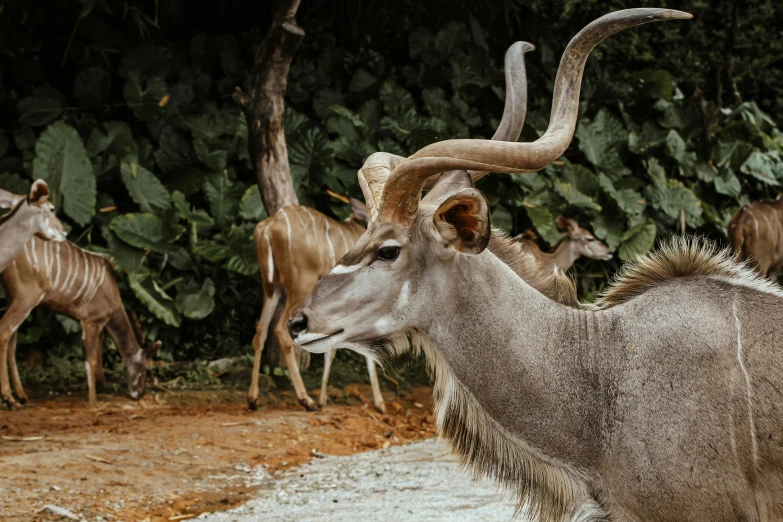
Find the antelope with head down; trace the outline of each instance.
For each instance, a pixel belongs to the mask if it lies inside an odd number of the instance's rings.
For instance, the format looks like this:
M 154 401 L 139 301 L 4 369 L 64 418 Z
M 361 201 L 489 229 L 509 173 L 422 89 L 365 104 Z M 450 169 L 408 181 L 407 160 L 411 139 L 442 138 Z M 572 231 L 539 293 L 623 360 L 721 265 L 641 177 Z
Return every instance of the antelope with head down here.
M 783 264 L 783 201 L 780 194 L 775 201 L 755 201 L 744 206 L 733 216 L 728 225 L 727 230 L 729 243 L 737 254 L 738 260 L 746 260 L 759 271 L 761 275 L 774 281 L 778 281 L 778 273 Z
M 576 260 L 583 256 L 593 259 L 602 260 L 612 260 L 612 254 L 608 247 L 587 230 L 579 226 L 577 220 L 558 216 L 556 220 L 557 229 L 566 234 L 552 248 L 551 252 L 543 252 L 537 244 L 534 238 L 529 237 L 528 233 L 519 234 L 514 239 L 522 244 L 538 261 L 546 273 L 551 273 L 556 268 L 563 272 L 567 272 Z
M 472 471 L 495 478 L 517 497 L 519 510 L 531 519 L 545 521 L 766 521 L 783 519 L 783 397 L 778 383 L 783 379 L 783 291 L 705 241 L 677 239 L 627 265 L 594 308 L 566 307 L 537 291 L 486 247 L 493 241 L 487 202 L 467 178 L 419 198 L 426 179 L 437 173 L 460 168 L 505 173 L 536 172 L 560 156 L 569 146 L 575 127 L 581 78 L 588 52 L 603 39 L 623 29 L 653 21 L 691 18 L 687 13 L 663 9 L 635 9 L 616 12 L 596 20 L 576 35 L 564 52 L 555 83 L 552 116 L 546 133 L 534 143 L 508 143 L 479 140 L 449 140 L 431 145 L 406 158 L 376 152 L 358 174 L 374 180 L 365 196 L 373 219 L 359 241 L 319 283 L 288 325 L 295 343 L 316 354 L 340 345 L 381 361 L 412 349 L 422 351 L 433 369 L 436 418 L 441 432 Z
M 63 241 L 66 236 L 63 226 L 54 213 L 54 207 L 49 201 L 49 187 L 43 180 L 35 180 L 27 196 L 16 195 L 4 190 L 0 189 L 0 208 L 11 209 L 8 213 L 0 217 L 0 269 L 0 273 L 8 266 L 32 237 L 36 236 L 46 240 Z
M 365 229 L 353 220 L 338 222 L 309 207 L 289 206 L 257 225 L 254 234 L 264 294 L 264 303 L 254 339 L 254 365 L 248 399 L 250 408 L 255 409 L 258 396 L 258 379 L 261 355 L 273 313 L 283 292 L 286 296 L 286 304 L 274 331 L 284 357 L 298 399 L 309 411 L 316 408 L 308 394 L 301 377 L 292 342 L 286 328 L 286 323 L 301 305 L 320 279 L 334 267 L 337 261 L 354 246 Z M 524 125 L 527 97 L 527 80 L 524 65 L 524 53 L 535 48 L 527 42 L 518 42 L 510 47 L 505 55 L 506 91 L 504 114 L 492 140 L 517 140 Z M 367 361 L 373 392 L 374 405 L 381 413 L 385 410 L 374 362 L 368 357 Z M 334 349 L 325 351 L 325 364 L 319 403 L 323 407 L 328 399 L 326 393 L 330 367 L 335 355 Z M 366 207 L 354 199 L 352 203 L 353 212 L 364 221 L 368 219 Z M 487 172 L 472 172 L 473 180 L 482 177 Z M 509 258 L 514 258 L 513 248 L 506 247 Z M 367 194 L 366 179 L 362 190 Z M 559 287 L 555 283 L 553 293 Z
M 104 328 L 117 345 L 123 361 L 130 396 L 136 400 L 143 397 L 149 358 L 161 347 L 158 340 L 148 351 L 142 347 L 125 311 L 109 260 L 99 255 L 84 250 L 69 242 L 55 243 L 34 238 L 25 245 L 23 250 L 2 274 L 2 281 L 10 301 L 7 311 L 0 321 L 0 390 L 4 402 L 12 408 L 16 406 L 9 384 L 7 362 L 17 397 L 23 402 L 27 399 L 20 379 L 15 359 L 17 330 L 28 315 L 39 304 L 57 313 L 69 316 L 80 323 L 84 343 L 85 361 L 90 407 L 97 407 L 96 383 L 103 382 L 102 352 Z

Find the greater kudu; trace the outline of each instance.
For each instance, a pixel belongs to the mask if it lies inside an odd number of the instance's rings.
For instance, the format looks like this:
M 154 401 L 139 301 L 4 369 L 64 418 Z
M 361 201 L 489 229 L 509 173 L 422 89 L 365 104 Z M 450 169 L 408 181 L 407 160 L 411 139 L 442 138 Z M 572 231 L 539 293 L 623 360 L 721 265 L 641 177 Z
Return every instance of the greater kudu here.
M 258 377 L 261 355 L 274 311 L 284 291 L 286 296 L 286 303 L 279 322 L 275 329 L 275 334 L 282 351 L 299 402 L 309 410 L 315 409 L 315 405 L 307 393 L 301 377 L 290 337 L 285 328 L 286 323 L 318 282 L 355 243 L 365 230 L 355 221 L 338 222 L 311 208 L 300 206 L 288 206 L 257 225 L 254 234 L 265 299 L 253 342 L 254 350 L 254 366 L 247 400 L 251 409 L 255 409 L 258 396 Z M 508 49 L 504 59 L 505 67 L 506 96 L 503 116 L 492 140 L 518 140 L 524 124 L 527 99 L 527 81 L 523 54 L 535 48 L 527 42 L 517 42 Z M 376 409 L 383 411 L 384 407 L 374 362 L 367 358 Z M 325 365 L 319 404 L 326 405 L 326 389 L 330 367 L 335 351 L 325 353 Z M 546 286 L 555 294 L 563 287 L 555 280 L 542 280 L 539 285 Z M 357 202 L 353 204 L 354 213 L 368 213 L 362 204 Z M 505 247 L 507 257 L 512 263 L 515 256 L 513 248 Z M 474 172 L 470 175 L 476 180 L 487 172 Z M 504 241 L 498 238 L 498 249 L 504 248 Z M 361 179 L 365 195 L 367 179 Z M 448 179 L 444 178 L 441 189 L 448 184 Z M 530 279 L 538 279 L 534 273 Z
M 737 254 L 738 260 L 746 260 L 764 276 L 774 281 L 778 281 L 778 273 L 783 264 L 783 201 L 779 195 L 775 201 L 754 201 L 742 207 L 731 219 L 727 228 L 728 241 Z
M 55 312 L 71 317 L 80 323 L 84 343 L 85 363 L 90 407 L 97 407 L 96 382 L 103 382 L 102 348 L 104 328 L 115 342 L 123 360 L 130 397 L 140 399 L 144 393 L 148 359 L 161 347 L 158 340 L 148 351 L 142 347 L 127 316 L 109 260 L 100 255 L 86 251 L 69 242 L 55 243 L 33 238 L 24 246 L 23 250 L 2 274 L 2 281 L 10 302 L 7 310 L 0 321 L 0 391 L 4 402 L 12 409 L 17 405 L 11 394 L 8 378 L 7 360 L 17 397 L 24 403 L 26 396 L 18 372 L 15 359 L 17 330 L 28 315 L 39 304 Z
M 54 206 L 48 201 L 49 191 L 48 185 L 42 180 L 36 180 L 32 185 L 27 196 L 16 195 L 4 190 L 0 189 L 0 208 L 6 208 L 11 210 L 0 218 L 0 273 L 8 266 L 32 237 L 37 236 L 46 240 L 63 241 L 66 236 L 63 226 L 54 213 Z
M 576 260 L 583 256 L 593 259 L 602 260 L 612 260 L 612 254 L 608 247 L 587 230 L 579 226 L 578 221 L 558 215 L 556 219 L 557 228 L 565 235 L 552 248 L 551 252 L 545 252 L 540 249 L 534 238 L 525 233 L 517 235 L 514 239 L 522 244 L 538 261 L 546 273 L 551 273 L 556 268 L 563 272 L 567 272 Z
M 783 378 L 783 291 L 705 241 L 679 239 L 627 266 L 594 309 L 571 308 L 557 304 L 531 287 L 485 247 L 492 239 L 487 201 L 467 181 L 419 199 L 426 178 L 441 171 L 464 168 L 497 172 L 534 172 L 561 156 L 572 138 L 577 116 L 581 76 L 588 53 L 601 40 L 622 29 L 652 21 L 690 18 L 686 13 L 661 9 L 632 9 L 604 16 L 582 29 L 565 50 L 556 79 L 551 123 L 546 133 L 534 143 L 504 143 L 476 140 L 451 140 L 430 145 L 407 159 L 385 154 L 371 155 L 359 175 L 374 178 L 368 205 L 377 205 L 376 216 L 356 245 L 320 283 L 288 326 L 295 343 L 316 354 L 340 345 L 381 360 L 411 349 L 422 350 L 434 371 L 435 407 L 439 429 L 474 472 L 492 476 L 517 495 L 520 511 L 536 521 L 692 521 L 781 520 L 783 514 L 783 400 L 778 384 Z

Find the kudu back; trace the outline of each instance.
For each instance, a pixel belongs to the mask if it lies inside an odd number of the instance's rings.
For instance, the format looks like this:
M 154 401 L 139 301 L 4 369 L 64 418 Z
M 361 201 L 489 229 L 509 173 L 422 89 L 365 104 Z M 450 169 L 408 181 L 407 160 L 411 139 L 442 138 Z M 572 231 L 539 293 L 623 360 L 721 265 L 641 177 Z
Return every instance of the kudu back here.
M 288 325 L 295 343 L 316 354 L 340 345 L 382 361 L 412 349 L 423 352 L 433 370 L 435 409 L 439 430 L 472 471 L 495 478 L 517 498 L 519 511 L 529 519 L 545 521 L 766 521 L 783 519 L 783 398 L 778 386 L 783 378 L 783 291 L 707 241 L 674 239 L 625 267 L 603 297 L 592 307 L 566 307 L 537 290 L 487 247 L 493 243 L 488 204 L 467 176 L 420 198 L 427 179 L 441 172 L 462 169 L 508 173 L 535 172 L 558 158 L 570 144 L 576 124 L 581 77 L 587 55 L 597 43 L 619 30 L 652 21 L 690 18 L 684 13 L 663 9 L 631 9 L 606 15 L 584 28 L 566 48 L 556 77 L 551 122 L 545 134 L 534 143 L 509 143 L 480 140 L 446 140 L 426 147 L 407 158 L 376 152 L 358 173 L 372 217 L 365 235 L 319 283 Z

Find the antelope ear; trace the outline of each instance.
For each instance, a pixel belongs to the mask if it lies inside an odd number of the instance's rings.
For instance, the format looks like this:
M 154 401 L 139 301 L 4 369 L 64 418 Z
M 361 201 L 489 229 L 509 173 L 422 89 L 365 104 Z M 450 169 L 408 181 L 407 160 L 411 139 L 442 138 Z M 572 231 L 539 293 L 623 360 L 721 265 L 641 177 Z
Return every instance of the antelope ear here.
M 349 198 L 353 215 L 357 218 L 366 222 L 368 222 L 368 213 L 366 205 L 360 201 L 356 199 L 351 197 Z
M 162 343 L 159 339 L 152 346 L 149 350 L 147 354 L 148 358 L 150 358 L 154 356 L 161 347 Z
M 23 197 L 4 190 L 0 189 L 0 208 L 11 209 L 15 207 Z
M 472 188 L 465 188 L 452 195 L 439 206 L 433 217 L 434 225 L 443 238 L 447 241 L 447 244 L 459 252 L 466 254 L 477 254 L 483 251 L 488 245 L 491 233 L 488 204 L 482 193 Z
M 41 206 L 48 202 L 49 193 L 49 188 L 46 182 L 38 178 L 32 185 L 28 197 L 28 201 L 32 204 L 39 206 Z
M 556 217 L 556 225 L 559 231 L 568 234 L 572 234 L 579 230 L 579 225 L 575 220 L 561 216 Z

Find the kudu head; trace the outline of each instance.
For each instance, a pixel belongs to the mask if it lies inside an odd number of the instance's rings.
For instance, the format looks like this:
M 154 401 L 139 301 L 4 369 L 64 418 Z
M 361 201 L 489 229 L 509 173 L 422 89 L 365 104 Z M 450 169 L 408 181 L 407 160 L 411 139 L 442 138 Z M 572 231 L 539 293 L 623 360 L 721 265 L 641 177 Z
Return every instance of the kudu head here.
M 160 348 L 162 344 L 160 340 L 154 342 L 151 347 L 145 349 L 145 336 L 138 319 L 135 314 L 131 312 L 130 317 L 131 326 L 133 331 L 128 333 L 126 337 L 127 341 L 123 346 L 118 347 L 122 357 L 130 397 L 135 400 L 141 399 L 145 392 L 145 388 L 147 372 L 150 367 L 150 361 Z
M 559 230 L 565 234 L 569 243 L 568 248 L 572 250 L 574 259 L 583 256 L 593 259 L 602 260 L 611 260 L 613 256 L 610 249 L 600 241 L 589 231 L 579 226 L 578 222 L 574 219 L 558 216 L 556 219 L 556 224 Z
M 49 200 L 49 188 L 46 182 L 39 179 L 33 183 L 27 196 L 22 196 L 0 189 L 0 208 L 6 208 L 11 210 L 0 218 L 0 224 L 13 218 L 16 226 L 23 227 L 20 233 L 31 233 L 44 240 L 63 241 L 66 237 L 66 233 L 62 224 L 54 212 L 54 206 Z
M 563 154 L 572 139 L 577 118 L 581 78 L 588 53 L 603 39 L 623 29 L 649 22 L 690 17 L 687 13 L 663 9 L 632 9 L 609 14 L 591 23 L 574 37 L 564 52 L 556 78 L 550 124 L 545 134 L 533 143 L 520 143 L 496 138 L 525 108 L 526 97 L 519 98 L 518 93 L 525 90 L 523 73 L 521 87 L 513 88 L 514 78 L 519 81 L 522 64 L 520 44 L 514 44 L 507 54 L 507 97 L 503 120 L 494 140 L 460 139 L 443 141 L 427 146 L 406 159 L 385 153 L 372 154 L 358 173 L 370 216 L 368 229 L 358 242 L 320 282 L 289 323 L 289 333 L 296 344 L 317 354 L 338 347 L 346 347 L 371 357 L 378 357 L 385 341 L 405 335 L 413 330 L 437 328 L 437 305 L 449 298 L 448 289 L 468 279 L 493 277 L 491 273 L 475 273 L 482 262 L 471 260 L 493 255 L 486 250 L 491 234 L 488 204 L 484 196 L 471 185 L 473 181 L 487 172 L 522 173 L 538 171 Z M 430 177 L 444 172 L 448 172 L 422 200 L 421 193 Z M 462 320 L 469 322 L 474 311 L 470 302 L 456 304 Z M 470 170 L 471 176 L 449 171 Z M 515 52 L 519 54 L 518 59 L 508 59 Z M 498 270 L 512 270 L 504 264 Z

